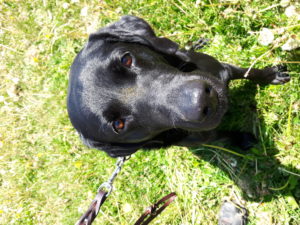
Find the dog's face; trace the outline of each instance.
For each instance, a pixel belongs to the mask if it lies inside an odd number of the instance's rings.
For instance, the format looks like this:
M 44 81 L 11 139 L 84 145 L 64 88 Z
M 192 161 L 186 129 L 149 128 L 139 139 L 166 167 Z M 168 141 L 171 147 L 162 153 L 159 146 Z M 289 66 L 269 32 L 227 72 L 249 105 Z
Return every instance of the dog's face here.
M 104 150 L 112 156 L 127 155 L 146 145 L 157 142 L 156 137 L 174 128 L 191 131 L 204 131 L 214 129 L 220 122 L 227 107 L 226 88 L 222 81 L 212 74 L 198 70 L 197 63 L 185 61 L 183 56 L 176 54 L 178 48 L 177 44 L 167 39 L 157 38 L 147 23 L 139 18 L 126 16 L 116 23 L 103 29 L 91 35 L 88 43 L 75 59 L 71 69 L 68 98 L 68 112 L 73 124 L 87 145 Z

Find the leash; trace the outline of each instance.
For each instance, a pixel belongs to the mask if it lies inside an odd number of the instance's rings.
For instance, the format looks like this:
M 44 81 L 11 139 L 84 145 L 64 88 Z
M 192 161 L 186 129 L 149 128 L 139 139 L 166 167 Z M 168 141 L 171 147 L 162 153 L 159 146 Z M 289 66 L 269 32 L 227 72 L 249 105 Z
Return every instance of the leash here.
M 107 198 L 111 193 L 113 189 L 113 183 L 116 177 L 121 170 L 126 160 L 130 159 L 130 156 L 127 157 L 119 157 L 116 163 L 116 167 L 110 178 L 105 182 L 100 185 L 97 191 L 97 193 L 94 199 L 87 210 L 76 223 L 75 225 L 91 225 L 97 216 L 100 210 L 100 208 Z M 169 205 L 174 201 L 176 197 L 176 193 L 172 192 L 164 197 L 154 204 L 148 207 L 146 210 L 136 222 L 134 225 L 147 225 L 157 216 Z
M 148 224 L 157 216 L 168 206 L 174 201 L 176 197 L 177 197 L 175 192 L 172 192 L 161 199 L 156 203 L 146 209 L 146 210 L 142 216 L 138 219 L 134 225 L 146 225 Z M 160 208 L 158 207 L 162 204 L 163 204 Z
M 98 214 L 100 209 L 100 208 L 104 202 L 111 193 L 113 188 L 113 183 L 116 177 L 121 170 L 122 167 L 126 160 L 130 159 L 130 155 L 129 157 L 119 157 L 116 163 L 116 167 L 110 178 L 106 182 L 102 183 L 99 187 L 95 198 L 90 205 L 88 209 L 77 222 L 76 225 L 88 225 L 92 224 L 92 223 Z

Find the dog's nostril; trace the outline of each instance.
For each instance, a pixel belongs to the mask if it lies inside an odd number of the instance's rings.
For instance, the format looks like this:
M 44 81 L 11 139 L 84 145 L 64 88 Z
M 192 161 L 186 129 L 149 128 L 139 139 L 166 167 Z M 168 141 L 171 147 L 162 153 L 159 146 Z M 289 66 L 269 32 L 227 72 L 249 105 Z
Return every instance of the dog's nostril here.
M 212 89 L 211 87 L 206 87 L 205 89 L 205 93 L 208 94 L 210 94 Z
M 203 115 L 206 116 L 208 115 L 209 111 L 209 107 L 206 106 L 206 108 L 205 106 L 202 112 Z

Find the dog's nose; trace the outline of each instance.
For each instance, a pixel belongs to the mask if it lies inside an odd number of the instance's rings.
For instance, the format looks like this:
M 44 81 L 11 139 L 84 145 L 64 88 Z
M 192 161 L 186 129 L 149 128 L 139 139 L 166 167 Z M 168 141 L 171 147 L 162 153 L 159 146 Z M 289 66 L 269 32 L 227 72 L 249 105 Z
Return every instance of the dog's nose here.
M 193 80 L 186 83 L 180 86 L 177 90 L 177 92 L 173 98 L 176 101 L 172 103 L 177 106 L 182 118 L 187 121 L 201 121 L 215 112 L 217 105 L 218 101 L 216 92 L 211 85 L 204 81 L 198 80 Z

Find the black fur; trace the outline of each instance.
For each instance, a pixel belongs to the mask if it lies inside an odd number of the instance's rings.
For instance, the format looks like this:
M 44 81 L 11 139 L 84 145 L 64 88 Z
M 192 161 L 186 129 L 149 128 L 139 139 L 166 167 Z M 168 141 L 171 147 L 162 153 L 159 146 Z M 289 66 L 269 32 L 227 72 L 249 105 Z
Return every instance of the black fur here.
M 141 148 L 154 148 L 171 145 L 195 146 L 201 143 L 211 141 L 219 136 L 213 131 L 219 124 L 227 108 L 227 90 L 228 82 L 233 79 L 244 79 L 244 75 L 248 69 L 221 63 L 211 56 L 201 53 L 180 49 L 178 45 L 169 39 L 157 37 L 149 25 L 142 19 L 132 16 L 124 16 L 118 21 L 90 35 L 88 42 L 75 59 L 71 68 L 68 95 L 68 110 L 71 121 L 87 146 L 103 150 L 113 157 L 129 155 Z M 281 66 L 262 69 L 251 69 L 246 78 L 257 83 L 272 84 L 280 84 L 289 81 L 289 75 L 282 71 Z M 121 59 L 124 54 L 129 54 L 132 58 L 132 65 L 128 68 L 121 63 Z M 113 122 L 120 119 L 125 122 L 123 129 L 117 133 L 113 127 Z

